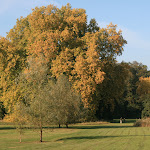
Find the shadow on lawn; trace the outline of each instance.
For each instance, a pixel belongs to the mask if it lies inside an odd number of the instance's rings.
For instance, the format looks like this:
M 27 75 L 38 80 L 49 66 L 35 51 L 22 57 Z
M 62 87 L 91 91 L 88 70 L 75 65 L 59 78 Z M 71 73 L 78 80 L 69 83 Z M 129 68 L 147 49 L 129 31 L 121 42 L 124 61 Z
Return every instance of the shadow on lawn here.
M 110 138 L 119 137 L 117 136 L 81 136 L 77 137 L 71 137 L 58 139 L 57 141 L 68 140 L 72 140 L 79 139 L 77 140 L 86 139 L 99 139 L 106 138 Z
M 96 125 L 98 126 L 88 125 L 83 125 L 85 126 L 81 125 L 83 126 L 69 126 L 68 129 L 94 129 L 109 128 L 130 128 L 134 126 L 118 126 L 120 125 L 116 126 L 112 126 L 108 125 L 104 126 L 100 126 Z M 6 130 L 17 129 L 13 126 L 2 126 L 1 128 L 0 126 L 0 130 Z M 60 129 L 65 128 L 67 127 L 60 127 L 62 128 L 56 127 L 43 127 L 43 129 L 58 129 L 56 128 Z M 36 129 L 34 127 L 32 128 L 31 126 L 30 129 Z
M 68 128 L 75 129 L 94 129 L 107 128 L 130 128 L 134 126 L 118 126 L 120 125 L 116 126 L 112 126 L 108 125 L 109 126 L 72 126 Z
M 91 140 L 94 139 L 98 139 L 111 138 L 123 137 L 127 138 L 125 137 L 135 136 L 133 137 L 141 136 L 139 137 L 144 136 L 146 136 L 144 135 L 121 135 L 119 136 L 85 136 L 71 137 L 58 139 L 57 141 L 70 140 L 77 140 L 75 139 L 79 140 L 84 139 L 88 139 L 86 140 L 91 139 Z M 150 135 L 146 135 L 147 136 L 150 136 Z
M 8 130 L 17 129 L 15 127 L 0 127 L 0 130 Z

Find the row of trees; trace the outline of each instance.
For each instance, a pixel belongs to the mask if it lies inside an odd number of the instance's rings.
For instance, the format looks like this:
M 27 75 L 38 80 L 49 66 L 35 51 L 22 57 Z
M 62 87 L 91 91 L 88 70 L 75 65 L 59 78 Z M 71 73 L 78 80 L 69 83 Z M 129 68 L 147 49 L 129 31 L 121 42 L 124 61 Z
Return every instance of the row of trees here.
M 59 9 L 53 5 L 33 9 L 33 12 L 26 17 L 18 19 L 15 26 L 9 31 L 6 38 L 0 38 L 0 102 L 2 112 L 9 114 L 13 114 L 15 111 L 15 106 L 22 102 L 27 106 L 37 106 L 32 110 L 40 110 L 37 103 L 40 103 L 44 105 L 41 109 L 50 114 L 49 110 L 55 114 L 55 119 L 59 124 L 72 122 L 71 117 L 66 121 L 61 121 L 62 114 L 72 109 L 71 115 L 75 112 L 80 110 L 77 102 L 80 98 L 76 95 L 80 95 L 83 106 L 88 110 L 88 112 L 85 118 L 88 120 L 95 119 L 111 119 L 115 117 L 140 117 L 142 111 L 144 106 L 139 94 L 138 91 L 140 88 L 141 79 L 150 76 L 146 66 L 136 62 L 130 63 L 117 63 L 116 57 L 122 54 L 123 50 L 123 46 L 128 42 L 122 37 L 122 30 L 117 31 L 117 26 L 111 23 L 105 28 L 100 28 L 94 18 L 87 24 L 87 16 L 84 9 L 72 9 L 69 3 L 66 5 Z M 64 96 L 60 91 L 61 89 L 65 90 L 71 82 L 72 87 L 78 94 L 73 94 L 72 101 L 74 101 L 73 106 L 70 105 L 71 98 L 66 98 L 66 102 L 61 100 L 66 96 L 70 97 L 72 90 L 66 90 L 71 92 Z M 63 73 L 69 80 L 70 83 L 63 85 L 59 86 L 59 78 Z M 46 104 L 47 100 L 51 100 L 51 105 Z M 62 103 L 66 104 L 68 108 L 63 108 Z M 57 81 L 55 85 L 53 81 Z M 76 107 L 71 109 L 69 107 Z
M 150 76 L 150 72 L 147 70 L 147 66 L 144 65 L 135 61 L 132 63 L 127 63 L 123 62 L 119 64 L 108 65 L 105 69 L 106 74 L 103 83 L 97 86 L 97 93 L 96 98 L 99 99 L 99 107 L 97 111 L 96 115 L 100 120 L 100 118 L 107 119 L 120 118 L 121 116 L 127 118 L 141 118 L 141 113 L 144 107 L 143 102 L 144 104 L 145 98 L 141 99 L 141 94 L 139 91 L 148 89 L 149 84 L 147 84 L 147 88 L 143 89 L 141 85 L 141 79 L 146 79 Z

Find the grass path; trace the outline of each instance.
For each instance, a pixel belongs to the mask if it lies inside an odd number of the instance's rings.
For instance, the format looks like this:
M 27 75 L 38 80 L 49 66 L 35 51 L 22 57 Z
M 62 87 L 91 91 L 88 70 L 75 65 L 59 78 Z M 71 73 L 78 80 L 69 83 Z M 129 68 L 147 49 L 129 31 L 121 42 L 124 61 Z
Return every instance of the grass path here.
M 6 125 L 0 124 L 0 150 L 149 150 L 150 148 L 150 129 L 147 127 L 133 127 L 133 123 L 126 123 L 122 124 L 116 123 L 102 124 L 95 123 L 91 124 L 83 124 L 73 125 L 68 129 L 64 128 L 58 129 L 59 128 L 51 129 L 45 129 L 43 136 L 44 143 L 37 142 L 39 141 L 39 133 L 31 130 L 27 130 L 23 136 L 22 141 L 24 142 L 20 143 L 18 141 L 18 134 L 12 125 Z

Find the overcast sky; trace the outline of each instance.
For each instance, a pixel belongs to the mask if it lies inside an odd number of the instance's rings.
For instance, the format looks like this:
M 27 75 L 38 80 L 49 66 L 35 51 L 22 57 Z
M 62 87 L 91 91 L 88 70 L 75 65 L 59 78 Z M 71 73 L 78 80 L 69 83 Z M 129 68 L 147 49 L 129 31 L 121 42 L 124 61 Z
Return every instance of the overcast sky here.
M 123 60 L 127 62 L 137 61 L 142 63 L 150 68 L 150 58 L 149 60 L 150 54 L 150 0 L 124 0 L 126 1 L 118 0 L 0 0 L 0 35 L 5 37 L 7 32 L 16 24 L 16 19 L 21 16 L 25 17 L 32 12 L 32 8 L 36 7 L 45 6 L 51 4 L 53 4 L 60 8 L 62 5 L 66 5 L 68 3 L 72 4 L 72 8 L 84 8 L 88 16 L 88 20 L 95 18 L 99 24 L 100 27 L 105 27 L 111 22 L 118 25 L 118 29 L 121 29 L 123 32 L 123 37 L 127 40 L 128 44 L 124 48 L 124 53 L 116 59 L 120 62 Z

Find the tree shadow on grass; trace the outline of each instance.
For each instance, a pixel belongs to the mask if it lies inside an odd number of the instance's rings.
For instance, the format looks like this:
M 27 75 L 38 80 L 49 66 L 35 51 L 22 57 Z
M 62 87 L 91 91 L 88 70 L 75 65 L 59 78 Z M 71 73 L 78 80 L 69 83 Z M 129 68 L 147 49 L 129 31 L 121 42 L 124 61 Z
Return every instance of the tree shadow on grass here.
M 75 125 L 71 125 L 67 128 L 69 129 L 95 129 L 110 128 L 130 128 L 135 126 L 131 126 L 119 125 L 113 125 L 115 126 L 105 125 L 106 126 L 102 125 L 80 125 L 82 126 Z M 3 130 L 16 129 L 14 126 L 2 126 L 1 128 L 0 126 L 0 130 Z M 67 127 L 61 127 L 61 128 L 54 126 L 56 127 L 43 127 L 43 129 L 58 129 L 56 128 L 61 129 L 65 128 Z M 33 127 L 29 127 L 29 129 L 37 129 Z M 26 129 L 26 127 L 24 128 Z M 27 128 L 28 130 L 28 126 Z
M 60 128 L 56 126 L 52 127 L 44 127 L 42 128 L 49 129 L 65 129 L 63 128 L 70 129 L 95 129 L 110 128 L 130 128 L 135 127 L 131 125 L 129 126 L 125 125 L 121 125 L 117 124 L 119 125 L 69 125 L 68 128 L 64 127 L 60 127 Z
M 76 140 L 87 139 L 101 139 L 106 138 L 110 138 L 114 137 L 113 138 L 118 136 L 79 136 L 77 137 L 71 137 L 58 139 L 57 141 L 68 140 L 74 140 L 78 139 Z
M 0 127 L 0 130 L 8 130 L 17 129 L 15 127 Z
M 71 137 L 58 139 L 57 141 L 71 140 L 79 140 L 86 139 L 84 140 L 88 139 L 86 140 L 90 139 L 90 140 L 94 139 L 92 140 L 97 139 L 101 139 L 108 138 L 112 138 L 123 137 L 121 138 L 126 137 L 124 138 L 134 136 L 134 137 L 138 137 L 141 136 L 139 137 L 144 136 L 150 136 L 150 135 L 121 135 L 119 136 L 85 136 Z
M 107 125 L 109 126 L 71 126 L 68 128 L 75 129 L 95 129 L 108 128 L 130 128 L 134 126 L 113 126 Z

